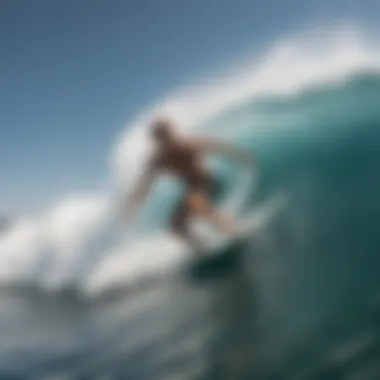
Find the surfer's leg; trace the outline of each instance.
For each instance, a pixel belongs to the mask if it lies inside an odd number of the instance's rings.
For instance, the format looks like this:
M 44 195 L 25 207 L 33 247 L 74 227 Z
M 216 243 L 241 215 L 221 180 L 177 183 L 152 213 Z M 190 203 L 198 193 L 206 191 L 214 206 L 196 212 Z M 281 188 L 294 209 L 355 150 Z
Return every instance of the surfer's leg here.
M 233 217 L 229 215 L 218 210 L 216 206 L 213 205 L 207 194 L 203 191 L 194 191 L 189 197 L 189 205 L 191 213 L 199 216 L 205 219 L 209 222 L 222 233 L 228 235 L 234 236 L 238 233 L 237 225 Z
M 232 236 L 236 236 L 238 232 L 237 226 L 236 222 L 232 216 L 217 209 L 216 207 L 210 206 L 211 210 L 208 217 L 211 223 L 224 234 Z
M 184 199 L 179 205 L 173 216 L 170 224 L 171 230 L 173 233 L 189 244 L 191 248 L 195 250 L 197 253 L 202 254 L 206 251 L 205 245 L 196 237 L 189 231 L 188 226 L 188 220 L 191 215 L 191 210 L 187 199 Z

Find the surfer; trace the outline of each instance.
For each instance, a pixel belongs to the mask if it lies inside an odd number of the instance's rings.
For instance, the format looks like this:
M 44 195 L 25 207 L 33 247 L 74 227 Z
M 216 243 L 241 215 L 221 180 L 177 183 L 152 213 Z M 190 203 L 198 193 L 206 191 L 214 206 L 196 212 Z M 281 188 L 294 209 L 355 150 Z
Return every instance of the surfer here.
M 220 184 L 204 164 L 204 158 L 206 154 L 221 154 L 239 161 L 249 167 L 253 167 L 253 159 L 249 153 L 225 143 L 194 137 L 184 137 L 179 134 L 175 124 L 170 119 L 160 118 L 153 121 L 150 127 L 150 133 L 156 147 L 156 151 L 150 159 L 142 177 L 133 190 L 127 206 L 127 215 L 130 220 L 138 211 L 148 194 L 154 180 L 159 173 L 166 172 L 174 175 L 185 182 L 186 190 L 171 219 L 170 230 L 176 235 L 187 242 L 196 252 L 203 252 L 205 248 L 200 240 L 191 233 L 188 224 L 190 217 L 195 216 L 202 218 L 210 223 L 218 230 L 224 234 L 234 236 L 237 232 L 237 226 L 233 217 L 220 211 L 214 203 L 214 197 L 220 190 Z

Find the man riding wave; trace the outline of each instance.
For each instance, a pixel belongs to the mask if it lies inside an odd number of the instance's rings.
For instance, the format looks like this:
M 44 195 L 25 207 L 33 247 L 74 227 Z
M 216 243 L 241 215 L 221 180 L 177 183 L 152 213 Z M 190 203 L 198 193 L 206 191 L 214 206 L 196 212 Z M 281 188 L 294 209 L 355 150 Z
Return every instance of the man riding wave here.
M 184 182 L 186 190 L 171 219 L 170 226 L 171 231 L 185 241 L 197 252 L 203 252 L 205 248 L 201 241 L 191 233 L 188 223 L 191 217 L 195 216 L 203 219 L 210 223 L 223 234 L 234 236 L 237 232 L 237 224 L 232 216 L 222 212 L 216 207 L 214 197 L 218 189 L 218 180 L 205 165 L 205 156 L 209 154 L 219 154 L 239 162 L 253 169 L 253 158 L 248 152 L 225 143 L 196 137 L 185 137 L 179 134 L 175 124 L 168 119 L 161 118 L 153 121 L 150 127 L 150 132 L 156 148 L 141 179 L 133 190 L 127 206 L 127 215 L 130 220 L 136 214 L 148 195 L 152 185 L 157 176 L 162 173 L 170 173 Z

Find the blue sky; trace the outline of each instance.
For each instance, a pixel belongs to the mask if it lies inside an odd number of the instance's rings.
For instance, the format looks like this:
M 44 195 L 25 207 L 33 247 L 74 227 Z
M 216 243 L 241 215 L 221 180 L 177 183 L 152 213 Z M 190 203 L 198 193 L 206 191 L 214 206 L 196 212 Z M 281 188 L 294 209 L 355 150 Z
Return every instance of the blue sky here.
M 323 1 L 301 0 L 114 0 L 1 0 L 0 5 L 0 171 L 1 175 L 0 200 L 0 213 L 13 215 L 42 209 L 64 195 L 81 191 L 98 191 L 104 188 L 108 174 L 108 155 L 116 133 L 145 106 L 150 104 L 174 87 L 238 61 L 243 56 L 263 46 L 278 35 L 306 27 L 310 23 L 345 17 L 358 19 L 378 17 L 380 6 L 376 0 L 357 1 L 349 0 Z

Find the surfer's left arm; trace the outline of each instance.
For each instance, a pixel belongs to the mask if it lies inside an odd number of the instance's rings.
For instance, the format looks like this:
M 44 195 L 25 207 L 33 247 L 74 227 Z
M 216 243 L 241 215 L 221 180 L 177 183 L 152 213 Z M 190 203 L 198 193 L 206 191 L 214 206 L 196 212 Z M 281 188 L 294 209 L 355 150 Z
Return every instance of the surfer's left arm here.
M 156 176 L 156 168 L 154 162 L 147 164 L 147 167 L 139 180 L 136 185 L 133 189 L 127 203 L 126 212 L 127 219 L 130 221 L 135 217 L 141 207 L 143 203 L 146 199 L 152 186 L 154 180 Z
M 257 159 L 253 157 L 253 155 L 248 151 L 242 148 L 237 147 L 232 144 L 227 143 L 222 141 L 212 140 L 203 140 L 203 139 L 196 142 L 200 149 L 206 152 L 223 155 L 227 157 L 251 168 L 255 167 L 257 164 Z

